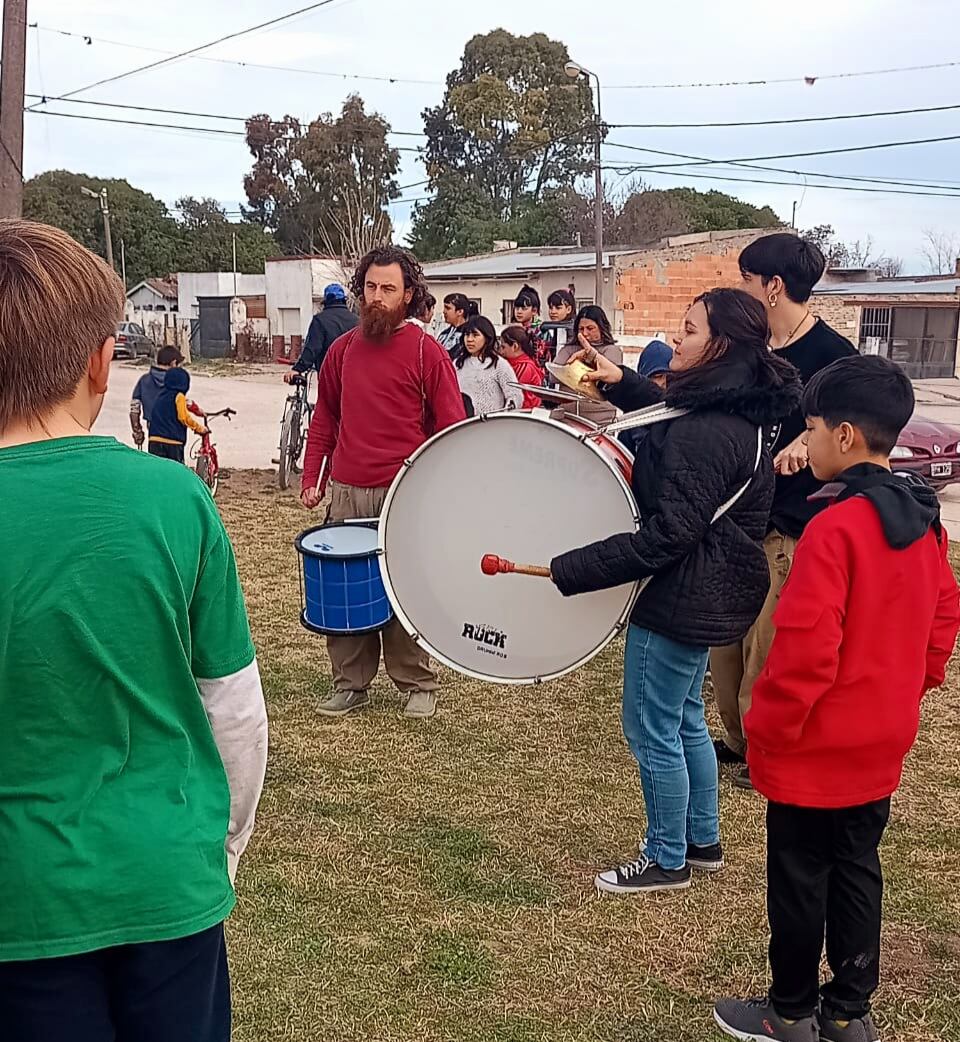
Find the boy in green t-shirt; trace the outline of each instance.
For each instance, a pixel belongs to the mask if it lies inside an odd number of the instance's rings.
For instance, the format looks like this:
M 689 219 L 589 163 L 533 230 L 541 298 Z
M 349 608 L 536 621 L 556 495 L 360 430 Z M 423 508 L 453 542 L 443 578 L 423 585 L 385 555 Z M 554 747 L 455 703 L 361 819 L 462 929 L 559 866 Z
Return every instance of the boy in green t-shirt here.
M 226 1042 L 230 1033 L 230 1000 L 223 923 L 236 901 L 231 880 L 252 830 L 265 770 L 267 725 L 259 674 L 230 542 L 207 490 L 191 472 L 90 433 L 103 402 L 124 295 L 120 282 L 105 264 L 62 232 L 30 221 L 0 221 L 0 664 L 0 1037 L 35 1042 Z

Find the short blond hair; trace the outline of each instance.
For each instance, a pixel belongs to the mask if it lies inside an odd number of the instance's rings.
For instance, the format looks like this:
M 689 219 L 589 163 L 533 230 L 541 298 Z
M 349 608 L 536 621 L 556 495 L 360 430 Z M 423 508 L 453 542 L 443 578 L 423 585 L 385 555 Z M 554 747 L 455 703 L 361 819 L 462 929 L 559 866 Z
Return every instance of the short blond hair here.
M 41 418 L 72 397 L 85 374 L 91 355 L 114 333 L 123 315 L 125 291 L 118 277 L 104 262 L 64 232 L 43 224 L 17 219 L 0 219 L 0 434 L 16 422 Z

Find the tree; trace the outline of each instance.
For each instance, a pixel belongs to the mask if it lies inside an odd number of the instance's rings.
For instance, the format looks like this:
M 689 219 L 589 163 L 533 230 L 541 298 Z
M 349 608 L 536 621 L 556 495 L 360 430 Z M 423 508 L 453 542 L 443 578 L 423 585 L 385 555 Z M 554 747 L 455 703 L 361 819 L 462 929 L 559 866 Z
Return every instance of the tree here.
M 570 58 L 565 45 L 540 33 L 522 38 L 500 29 L 473 37 L 465 47 L 460 67 L 448 74 L 446 92 L 440 104 L 423 112 L 427 142 L 424 158 L 435 198 L 414 212 L 411 246 L 424 259 L 455 255 L 454 242 L 492 241 L 484 229 L 529 223 L 538 236 L 549 230 L 536 210 L 556 189 L 573 186 L 591 168 L 595 121 L 591 86 L 582 79 L 571 83 L 563 68 Z
M 255 163 L 243 182 L 250 206 L 245 214 L 273 233 L 286 253 L 313 252 L 321 243 L 338 256 L 352 251 L 359 239 L 388 239 L 393 231 L 386 205 L 400 194 L 395 180 L 399 165 L 399 152 L 388 144 L 389 125 L 379 114 L 367 114 L 362 99 L 354 93 L 345 100 L 339 117 L 325 112 L 307 126 L 291 115 L 275 122 L 263 113 L 247 120 L 247 143 Z
M 960 259 L 960 235 L 946 232 L 939 232 L 929 228 L 923 230 L 923 244 L 920 248 L 928 269 L 931 274 L 953 274 L 957 269 L 957 264 Z
M 900 273 L 903 263 L 901 258 L 892 256 L 875 254 L 873 237 L 868 234 L 864 240 L 855 240 L 849 244 L 839 241 L 832 225 L 820 225 L 800 233 L 801 237 L 817 245 L 826 258 L 827 268 L 838 267 L 871 269 L 877 271 L 882 277 L 894 277 Z
M 177 200 L 176 207 L 181 219 L 181 227 L 184 233 L 184 249 L 180 259 L 180 270 L 207 271 L 232 271 L 233 257 L 233 237 L 236 236 L 237 272 L 250 274 L 263 273 L 265 260 L 279 252 L 276 241 L 260 225 L 248 222 L 232 223 L 227 219 L 226 212 L 216 200 L 206 198 L 198 200 L 188 196 Z
M 105 256 L 103 223 L 98 202 L 82 194 L 80 186 L 95 190 L 106 187 L 108 192 L 115 260 L 119 268 L 121 239 L 125 248 L 128 285 L 132 286 L 148 277 L 161 277 L 177 269 L 185 244 L 183 232 L 162 201 L 132 186 L 125 180 L 97 177 L 61 170 L 44 172 L 29 180 L 24 187 L 24 217 L 61 228 L 99 256 Z

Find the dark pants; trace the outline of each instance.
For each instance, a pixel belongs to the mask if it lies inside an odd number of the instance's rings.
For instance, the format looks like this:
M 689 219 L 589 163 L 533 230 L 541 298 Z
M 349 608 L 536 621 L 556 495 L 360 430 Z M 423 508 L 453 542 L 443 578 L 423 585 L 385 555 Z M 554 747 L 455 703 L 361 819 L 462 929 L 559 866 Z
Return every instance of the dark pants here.
M 230 989 L 223 927 L 222 923 L 201 933 L 178 940 L 121 946 L 69 957 L 0 963 L 0 1037 L 18 1042 L 229 1042 L 231 1029 Z
M 883 883 L 878 848 L 889 817 L 890 798 L 861 806 L 841 809 L 809 809 L 769 802 L 767 812 L 767 902 L 771 936 L 769 954 L 772 974 L 771 1001 L 782 1017 L 797 1019 L 814 1014 L 820 1000 L 825 1015 L 831 1019 L 855 1019 L 869 1012 L 871 996 L 878 986 Z M 824 938 L 832 980 L 819 989 L 819 970 Z
M 149 453 L 164 458 L 173 460 L 182 464 L 184 463 L 184 445 L 176 445 L 149 440 L 148 445 Z

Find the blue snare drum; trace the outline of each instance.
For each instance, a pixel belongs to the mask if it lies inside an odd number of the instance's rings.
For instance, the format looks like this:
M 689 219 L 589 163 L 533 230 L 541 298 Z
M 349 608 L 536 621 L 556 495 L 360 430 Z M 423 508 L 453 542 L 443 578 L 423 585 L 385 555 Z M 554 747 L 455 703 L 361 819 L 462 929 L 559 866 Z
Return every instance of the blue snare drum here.
M 301 557 L 302 584 L 301 589 L 303 606 L 301 621 L 304 627 L 314 632 L 329 635 L 358 635 L 380 630 L 392 620 L 393 614 L 381 577 L 375 525 L 340 522 L 327 524 L 307 530 L 296 539 L 294 544 Z

